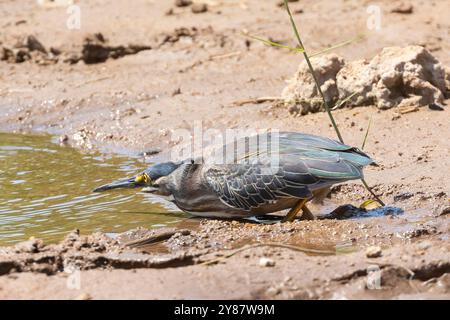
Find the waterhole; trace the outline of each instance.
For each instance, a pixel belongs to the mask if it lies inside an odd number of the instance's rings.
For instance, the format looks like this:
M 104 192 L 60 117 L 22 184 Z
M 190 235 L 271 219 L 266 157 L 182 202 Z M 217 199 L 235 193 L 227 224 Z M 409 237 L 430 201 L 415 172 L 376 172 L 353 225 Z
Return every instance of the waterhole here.
M 148 228 L 172 225 L 182 221 L 186 216 L 179 212 L 174 212 L 174 208 L 155 202 L 154 196 L 140 192 L 138 189 L 104 193 L 92 193 L 92 188 L 116 179 L 133 175 L 149 165 L 141 157 L 107 155 L 99 153 L 91 154 L 84 154 L 70 147 L 60 145 L 53 142 L 50 135 L 28 135 L 0 133 L 0 245 L 7 245 L 27 239 L 32 236 L 42 239 L 47 242 L 58 242 L 71 230 L 78 229 L 85 235 L 96 231 L 109 232 L 121 232 L 140 226 Z

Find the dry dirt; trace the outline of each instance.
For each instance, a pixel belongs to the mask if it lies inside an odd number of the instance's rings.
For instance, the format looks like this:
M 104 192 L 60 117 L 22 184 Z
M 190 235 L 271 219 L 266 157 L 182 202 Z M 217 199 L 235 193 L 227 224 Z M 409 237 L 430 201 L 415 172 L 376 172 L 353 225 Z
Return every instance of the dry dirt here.
M 357 213 L 357 219 L 327 219 L 268 225 L 240 221 L 194 220 L 181 231 L 167 230 L 152 231 L 139 230 L 125 234 L 114 240 L 102 235 L 80 236 L 74 233 L 59 245 L 46 245 L 35 239 L 14 247 L 0 249 L 0 298 L 92 299 L 115 298 L 287 298 L 323 299 L 364 298 L 450 298 L 449 201 L 450 134 L 448 96 L 441 109 L 427 106 L 405 109 L 380 110 L 375 106 L 336 110 L 334 114 L 347 144 L 360 146 L 368 123 L 372 119 L 366 150 L 380 166 L 366 169 L 366 178 L 390 208 Z M 172 144 L 171 131 L 178 128 L 190 129 L 199 120 L 205 128 L 257 128 L 299 131 L 335 137 L 326 114 L 322 112 L 302 116 L 280 103 L 238 103 L 248 99 L 263 97 L 278 97 L 303 60 L 302 56 L 265 46 L 242 36 L 245 32 L 294 46 L 294 40 L 285 11 L 277 5 L 278 1 L 211 1 L 206 12 L 193 13 L 189 7 L 175 7 L 172 1 L 85 1 L 81 3 L 81 30 L 66 29 L 66 8 L 37 7 L 36 1 L 5 1 L 0 6 L 0 131 L 48 132 L 62 136 L 63 140 L 86 151 L 98 149 L 109 152 L 143 152 L 157 148 L 167 152 Z M 386 46 L 422 45 L 445 66 L 449 66 L 450 24 L 446 14 L 450 9 L 449 1 L 377 1 L 382 8 L 381 29 L 373 32 L 366 27 L 368 1 L 319 1 L 295 1 L 291 5 L 302 32 L 307 49 L 314 52 L 363 33 L 366 38 L 334 51 L 348 61 L 371 59 Z M 357 206 L 370 195 L 356 182 L 336 186 L 324 206 L 314 206 L 315 212 L 328 213 L 339 205 L 350 204 Z M 73 280 L 67 269 L 81 268 L 81 288 L 75 289 L 67 284 Z M 246 250 L 235 252 L 244 245 Z

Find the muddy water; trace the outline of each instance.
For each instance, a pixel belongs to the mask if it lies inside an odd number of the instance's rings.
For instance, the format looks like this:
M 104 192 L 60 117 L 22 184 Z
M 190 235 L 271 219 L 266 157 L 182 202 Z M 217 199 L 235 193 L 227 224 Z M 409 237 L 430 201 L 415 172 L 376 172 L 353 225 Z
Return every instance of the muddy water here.
M 139 226 L 150 228 L 175 224 L 185 219 L 185 215 L 166 205 L 155 203 L 156 199 L 151 195 L 142 193 L 137 190 L 123 190 L 119 192 L 101 193 L 91 193 L 92 188 L 112 180 L 133 174 L 147 166 L 140 158 L 113 156 L 97 154 L 82 154 L 72 148 L 58 145 L 52 141 L 51 137 L 44 135 L 21 135 L 0 133 L 0 245 L 10 244 L 34 236 L 43 239 L 47 242 L 56 242 L 70 231 L 77 228 L 85 235 L 95 231 L 112 232 L 120 232 Z

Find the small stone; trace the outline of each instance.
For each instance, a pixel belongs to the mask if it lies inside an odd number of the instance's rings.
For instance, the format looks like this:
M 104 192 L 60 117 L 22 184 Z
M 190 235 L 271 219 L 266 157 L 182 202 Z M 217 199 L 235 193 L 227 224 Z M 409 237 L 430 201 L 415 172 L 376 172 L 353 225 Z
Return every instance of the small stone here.
M 299 113 L 300 111 L 299 107 L 296 105 L 290 105 L 288 109 L 289 113 L 295 115 Z
M 394 196 L 394 200 L 395 202 L 405 200 L 413 197 L 414 195 L 413 193 L 409 192 L 405 192 Z
M 67 135 L 63 135 L 59 137 L 59 142 L 62 144 L 64 144 L 68 142 L 69 138 Z
M 192 0 L 176 0 L 175 2 L 175 6 L 179 7 L 183 7 L 190 6 L 192 4 Z
M 47 52 L 45 48 L 39 41 L 35 36 L 31 35 L 27 37 L 26 42 L 26 47 L 31 51 L 38 51 L 43 53 L 46 54 Z
M 450 207 L 445 207 L 447 208 L 443 208 L 441 212 L 440 211 L 439 216 L 442 216 L 450 214 Z
M 401 3 L 392 8 L 391 11 L 392 13 L 409 14 L 411 14 L 413 11 L 413 6 L 409 3 Z
M 175 89 L 172 93 L 172 96 L 174 96 L 178 95 L 182 93 L 181 90 L 181 88 L 179 88 Z
M 423 250 L 427 250 L 428 249 L 432 246 L 432 242 L 427 240 L 423 240 L 425 241 L 420 242 L 418 245 L 419 248 Z
M 19 253 L 19 252 L 28 253 L 38 253 L 39 249 L 43 247 L 43 243 L 42 240 L 31 237 L 29 240 L 18 243 L 15 247 L 15 251 Z
M 275 266 L 275 261 L 271 259 L 266 257 L 261 257 L 259 261 L 259 265 L 263 267 L 271 267 Z
M 367 248 L 365 254 L 366 252 L 366 257 L 371 258 L 376 258 L 381 256 L 382 255 L 382 251 L 381 247 L 377 246 L 371 246 Z
M 80 233 L 78 229 L 74 229 L 76 230 L 71 231 L 66 237 L 64 241 L 67 242 L 74 242 L 78 240 L 80 236 Z
M 203 13 L 208 11 L 208 7 L 207 4 L 203 3 L 194 3 L 191 8 L 192 12 L 196 14 L 199 13 Z
M 81 293 L 80 295 L 75 298 L 75 300 L 92 300 L 92 296 L 87 293 Z
M 270 287 L 266 290 L 266 294 L 270 297 L 272 297 L 277 295 L 282 291 L 278 288 L 272 287 Z

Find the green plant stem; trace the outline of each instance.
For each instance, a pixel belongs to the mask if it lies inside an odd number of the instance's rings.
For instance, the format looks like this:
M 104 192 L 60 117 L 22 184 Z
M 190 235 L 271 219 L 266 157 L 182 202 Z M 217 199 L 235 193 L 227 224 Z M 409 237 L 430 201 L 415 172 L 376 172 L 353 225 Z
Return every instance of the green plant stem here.
M 244 36 L 257 40 L 267 45 L 287 49 L 296 52 L 303 52 L 303 49 L 301 48 L 295 48 L 291 47 L 278 43 L 268 40 L 255 36 L 248 34 L 244 34 Z
M 287 0 L 284 0 L 285 7 L 289 16 L 291 24 L 293 29 L 299 45 L 302 50 L 303 48 L 303 54 L 307 63 L 309 69 L 311 73 L 317 89 L 322 98 L 327 113 L 329 117 L 333 127 L 341 143 L 345 143 L 335 121 L 330 108 L 321 89 L 308 55 L 306 49 L 303 44 L 299 33 L 292 15 L 288 4 Z M 383 206 L 385 206 L 384 202 L 374 193 L 364 179 L 365 178 L 361 178 L 362 183 L 365 187 L 379 203 Z
M 361 150 L 364 150 L 368 136 L 371 125 L 372 120 L 372 116 L 369 120 L 368 126 L 366 131 L 365 135 L 361 148 Z
M 322 50 L 314 53 L 309 56 L 311 58 L 315 57 L 322 54 L 329 52 L 333 50 L 350 44 L 356 41 L 363 39 L 363 36 L 361 35 L 357 37 L 356 38 L 339 43 Z
M 365 180 L 366 179 L 362 178 L 361 181 L 365 187 L 378 202 L 383 206 L 385 206 L 385 204 L 373 191 L 369 186 Z
M 337 104 L 331 109 L 332 111 L 338 109 L 351 99 L 357 94 L 359 93 L 357 92 L 355 92 L 353 93 L 344 99 L 337 102 Z
M 307 63 L 309 69 L 311 73 L 317 89 L 323 100 L 326 111 L 327 112 L 333 127 L 341 143 L 345 143 L 335 121 L 333 116 L 332 116 L 330 108 L 321 89 L 308 55 L 306 49 L 303 44 L 292 15 L 288 4 L 287 0 L 284 0 L 285 6 L 290 19 L 291 24 L 293 28 L 298 42 L 300 46 L 303 50 L 303 54 Z

